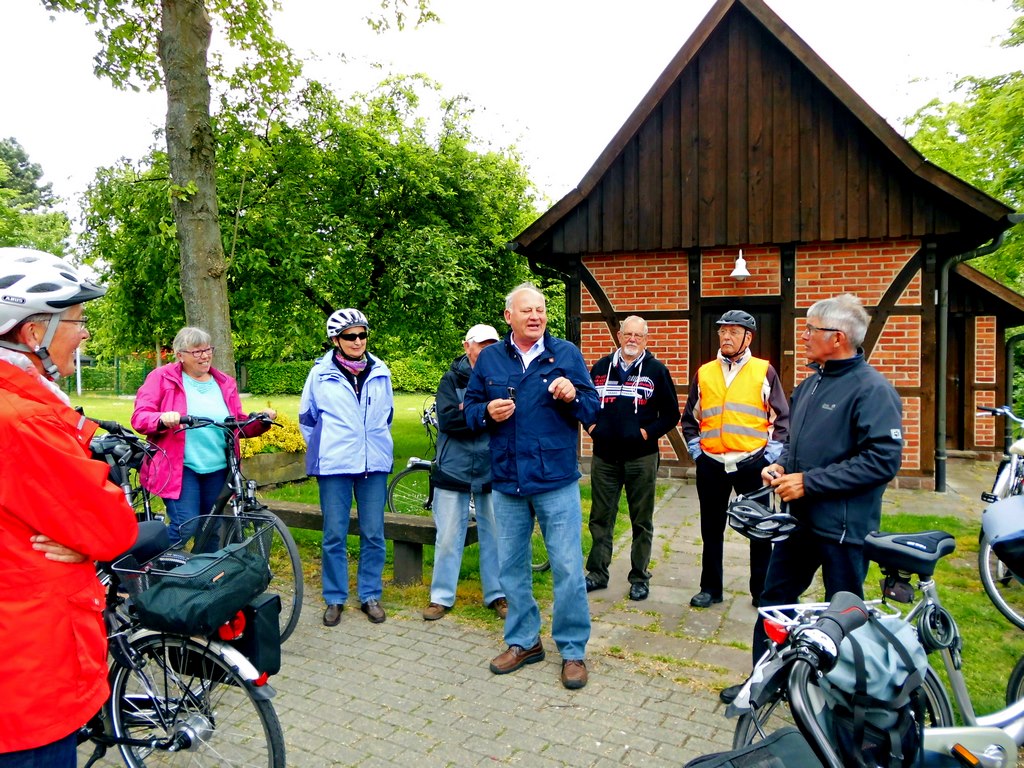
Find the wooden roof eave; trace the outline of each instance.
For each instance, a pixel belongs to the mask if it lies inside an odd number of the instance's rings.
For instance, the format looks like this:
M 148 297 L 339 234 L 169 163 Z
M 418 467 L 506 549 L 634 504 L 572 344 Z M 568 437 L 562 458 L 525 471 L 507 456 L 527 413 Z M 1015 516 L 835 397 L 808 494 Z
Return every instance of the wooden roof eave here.
M 801 38 L 761 0 L 718 0 L 653 85 L 597 159 L 578 185 L 516 238 L 519 248 L 527 248 L 551 229 L 587 197 L 661 101 L 670 88 L 734 5 L 742 5 L 803 64 L 892 154 L 908 171 L 930 185 L 995 222 L 1004 224 L 998 231 L 1011 226 L 1005 217 L 1014 210 L 928 161 L 905 140 Z
M 1010 308 L 1018 318 L 1018 322 L 1024 323 L 1024 297 L 1012 289 L 997 281 L 966 263 L 959 263 L 952 269 L 956 274 L 1002 302 Z

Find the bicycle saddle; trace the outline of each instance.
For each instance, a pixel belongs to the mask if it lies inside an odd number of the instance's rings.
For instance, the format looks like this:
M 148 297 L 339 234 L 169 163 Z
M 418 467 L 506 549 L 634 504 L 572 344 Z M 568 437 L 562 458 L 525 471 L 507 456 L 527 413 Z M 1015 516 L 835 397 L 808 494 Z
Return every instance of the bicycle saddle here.
M 945 531 L 933 530 L 908 534 L 898 533 L 872 532 L 865 537 L 865 554 L 871 561 L 878 562 L 884 573 L 888 568 L 916 574 L 919 578 L 930 578 L 933 574 L 938 561 L 955 550 L 955 538 Z

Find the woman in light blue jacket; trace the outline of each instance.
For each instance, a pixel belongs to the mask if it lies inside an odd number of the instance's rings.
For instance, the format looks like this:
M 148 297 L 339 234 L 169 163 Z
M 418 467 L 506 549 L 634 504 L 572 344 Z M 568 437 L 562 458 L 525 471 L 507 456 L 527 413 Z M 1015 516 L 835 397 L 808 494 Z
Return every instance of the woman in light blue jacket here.
M 387 481 L 393 462 L 393 442 L 390 430 L 394 405 L 390 372 L 385 363 L 367 353 L 368 320 L 360 310 L 348 308 L 336 311 L 327 319 L 327 334 L 333 346 L 311 369 L 303 389 L 299 412 L 300 427 L 307 444 L 307 473 L 318 480 L 324 531 L 322 554 L 323 597 L 327 605 L 323 618 L 324 626 L 338 625 L 348 594 L 347 538 L 353 493 L 359 517 L 360 539 L 357 586 L 361 609 L 372 623 L 384 623 L 386 616 L 380 602 L 385 559 L 384 516 Z

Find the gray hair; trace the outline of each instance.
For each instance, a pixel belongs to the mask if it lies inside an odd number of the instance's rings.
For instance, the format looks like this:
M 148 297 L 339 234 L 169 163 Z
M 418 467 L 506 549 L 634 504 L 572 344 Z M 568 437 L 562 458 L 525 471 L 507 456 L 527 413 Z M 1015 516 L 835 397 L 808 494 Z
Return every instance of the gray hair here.
M 49 313 L 37 313 L 24 318 L 18 322 L 4 334 L 0 335 L 0 339 L 11 342 L 15 342 L 20 331 L 23 326 L 28 323 L 47 324 L 51 319 L 63 317 L 64 311 L 55 314 Z
M 815 317 L 821 320 L 824 326 L 838 329 L 844 333 L 852 347 L 857 348 L 862 345 L 870 322 L 870 317 L 858 297 L 852 294 L 842 294 L 829 299 L 820 300 L 811 306 L 807 311 L 807 317 Z
M 621 330 L 628 321 L 637 321 L 642 324 L 643 332 L 646 336 L 648 333 L 648 325 L 645 319 L 636 315 L 630 315 L 622 320 L 619 325 L 619 330 Z
M 172 343 L 172 351 L 177 354 L 198 346 L 210 346 L 212 339 L 209 333 L 202 329 L 197 327 L 183 327 L 176 335 Z
M 537 286 L 529 282 L 525 282 L 518 285 L 506 296 L 505 303 L 505 311 L 511 311 L 513 298 L 518 293 L 524 291 L 530 291 L 540 296 L 542 300 L 544 300 L 546 306 L 546 298 Z

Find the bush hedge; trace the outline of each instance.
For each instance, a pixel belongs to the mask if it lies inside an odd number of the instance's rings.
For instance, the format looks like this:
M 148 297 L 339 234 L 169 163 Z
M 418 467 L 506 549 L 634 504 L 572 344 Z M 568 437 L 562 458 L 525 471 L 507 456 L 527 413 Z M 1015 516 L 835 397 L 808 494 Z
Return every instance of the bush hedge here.
M 254 361 L 244 364 L 245 372 L 243 383 L 244 390 L 254 395 L 297 395 L 301 393 L 305 380 L 312 365 L 311 361 L 274 362 L 269 361 Z M 151 364 L 135 361 L 121 362 L 119 366 L 101 364 L 82 368 L 82 390 L 87 391 L 115 391 L 124 394 L 131 394 L 137 391 L 152 368 Z M 447 367 L 422 359 L 398 359 L 386 361 L 392 375 L 393 388 L 397 391 L 414 392 L 434 392 Z M 74 387 L 74 376 L 62 380 L 65 388 Z

